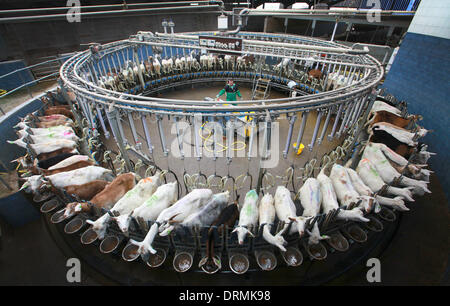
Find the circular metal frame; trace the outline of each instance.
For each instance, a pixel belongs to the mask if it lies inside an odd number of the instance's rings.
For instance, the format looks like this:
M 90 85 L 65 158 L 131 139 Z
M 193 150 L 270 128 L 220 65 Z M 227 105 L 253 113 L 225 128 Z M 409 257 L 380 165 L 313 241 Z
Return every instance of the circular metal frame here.
M 189 115 L 202 113 L 211 116 L 240 116 L 252 113 L 264 113 L 269 112 L 274 115 L 291 112 L 295 112 L 330 106 L 347 102 L 370 93 L 383 77 L 383 69 L 379 62 L 371 56 L 358 53 L 354 54 L 356 50 L 331 42 L 327 42 L 307 37 L 279 34 L 268 35 L 261 33 L 241 32 L 234 37 L 243 38 L 242 54 L 251 54 L 268 57 L 288 58 L 300 61 L 310 59 L 319 62 L 348 67 L 358 67 L 363 75 L 361 79 L 353 84 L 341 87 L 337 89 L 303 96 L 261 100 L 256 105 L 254 100 L 236 101 L 235 105 L 222 105 L 214 101 L 186 100 L 170 99 L 137 95 L 109 90 L 101 87 L 93 82 L 94 76 L 89 79 L 87 71 L 91 71 L 89 65 L 96 64 L 106 56 L 127 48 L 137 48 L 143 45 L 183 48 L 187 50 L 204 49 L 211 52 L 218 51 L 217 49 L 200 47 L 198 43 L 198 35 L 214 33 L 188 33 L 187 35 L 153 34 L 143 38 L 144 34 L 136 35 L 140 38 L 132 38 L 103 45 L 101 51 L 94 53 L 88 50 L 75 55 L 61 66 L 60 75 L 65 85 L 73 91 L 80 97 L 94 103 L 106 105 L 114 103 L 115 107 L 124 109 L 158 114 Z

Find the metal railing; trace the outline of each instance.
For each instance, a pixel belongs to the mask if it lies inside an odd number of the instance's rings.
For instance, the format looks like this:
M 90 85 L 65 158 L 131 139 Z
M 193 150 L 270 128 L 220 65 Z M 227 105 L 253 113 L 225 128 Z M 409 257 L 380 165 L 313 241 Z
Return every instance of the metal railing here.
M 22 84 L 13 89 L 8 91 L 4 90 L 4 93 L 0 97 L 0 112 L 4 115 L 6 114 L 2 108 L 2 103 L 6 97 L 23 89 L 26 88 L 30 97 L 33 98 L 30 87 L 34 86 L 43 81 L 59 77 L 59 71 L 54 72 L 32 80 L 27 82 L 22 78 L 21 73 L 28 72 L 33 75 L 32 69 L 39 67 L 42 67 L 50 63 L 56 63 L 59 65 L 61 65 L 68 59 L 75 54 L 75 52 L 62 55 L 58 55 L 55 59 L 48 60 L 21 68 L 15 70 L 0 76 L 0 82 L 9 77 L 17 75 L 21 78 Z

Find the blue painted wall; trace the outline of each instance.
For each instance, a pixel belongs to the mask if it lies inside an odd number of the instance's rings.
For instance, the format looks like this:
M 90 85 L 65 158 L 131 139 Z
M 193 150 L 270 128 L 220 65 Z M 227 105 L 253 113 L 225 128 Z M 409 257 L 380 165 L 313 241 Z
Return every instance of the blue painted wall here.
M 18 87 L 25 83 L 35 80 L 33 76 L 29 70 L 24 70 L 13 74 L 9 76 L 0 79 L 0 89 L 8 90 L 9 91 Z M 15 70 L 26 67 L 25 66 L 24 62 L 18 60 L 16 61 L 0 62 L 0 76 L 4 75 Z
M 450 141 L 449 137 L 450 121 L 450 83 L 449 79 L 450 67 L 450 40 L 448 39 L 407 32 L 396 57 L 383 85 L 389 93 L 393 94 L 398 100 L 405 100 L 408 104 L 408 113 L 421 114 L 424 118 L 419 124 L 434 131 L 421 140 L 429 145 L 429 151 L 436 152 L 438 156 L 433 156 L 429 161 L 431 168 L 435 171 L 446 194 L 450 200 L 450 166 L 449 161 Z

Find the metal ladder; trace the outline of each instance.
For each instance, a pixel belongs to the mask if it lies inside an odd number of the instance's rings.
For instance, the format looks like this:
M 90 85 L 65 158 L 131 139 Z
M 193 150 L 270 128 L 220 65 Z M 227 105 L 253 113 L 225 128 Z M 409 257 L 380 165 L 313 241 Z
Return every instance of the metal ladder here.
M 252 95 L 251 100 L 262 100 L 266 99 L 269 95 L 270 91 L 270 80 L 268 79 L 258 78 L 254 87 L 252 91 Z

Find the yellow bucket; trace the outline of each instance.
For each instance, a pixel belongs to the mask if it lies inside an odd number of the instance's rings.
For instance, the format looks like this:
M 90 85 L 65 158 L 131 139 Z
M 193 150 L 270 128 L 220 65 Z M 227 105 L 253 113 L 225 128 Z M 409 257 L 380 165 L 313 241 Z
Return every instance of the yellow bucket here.
M 304 146 L 301 142 L 300 145 L 298 149 L 296 154 L 299 155 L 301 154 L 304 148 Z M 294 143 L 293 146 L 295 149 L 297 145 L 297 143 Z

